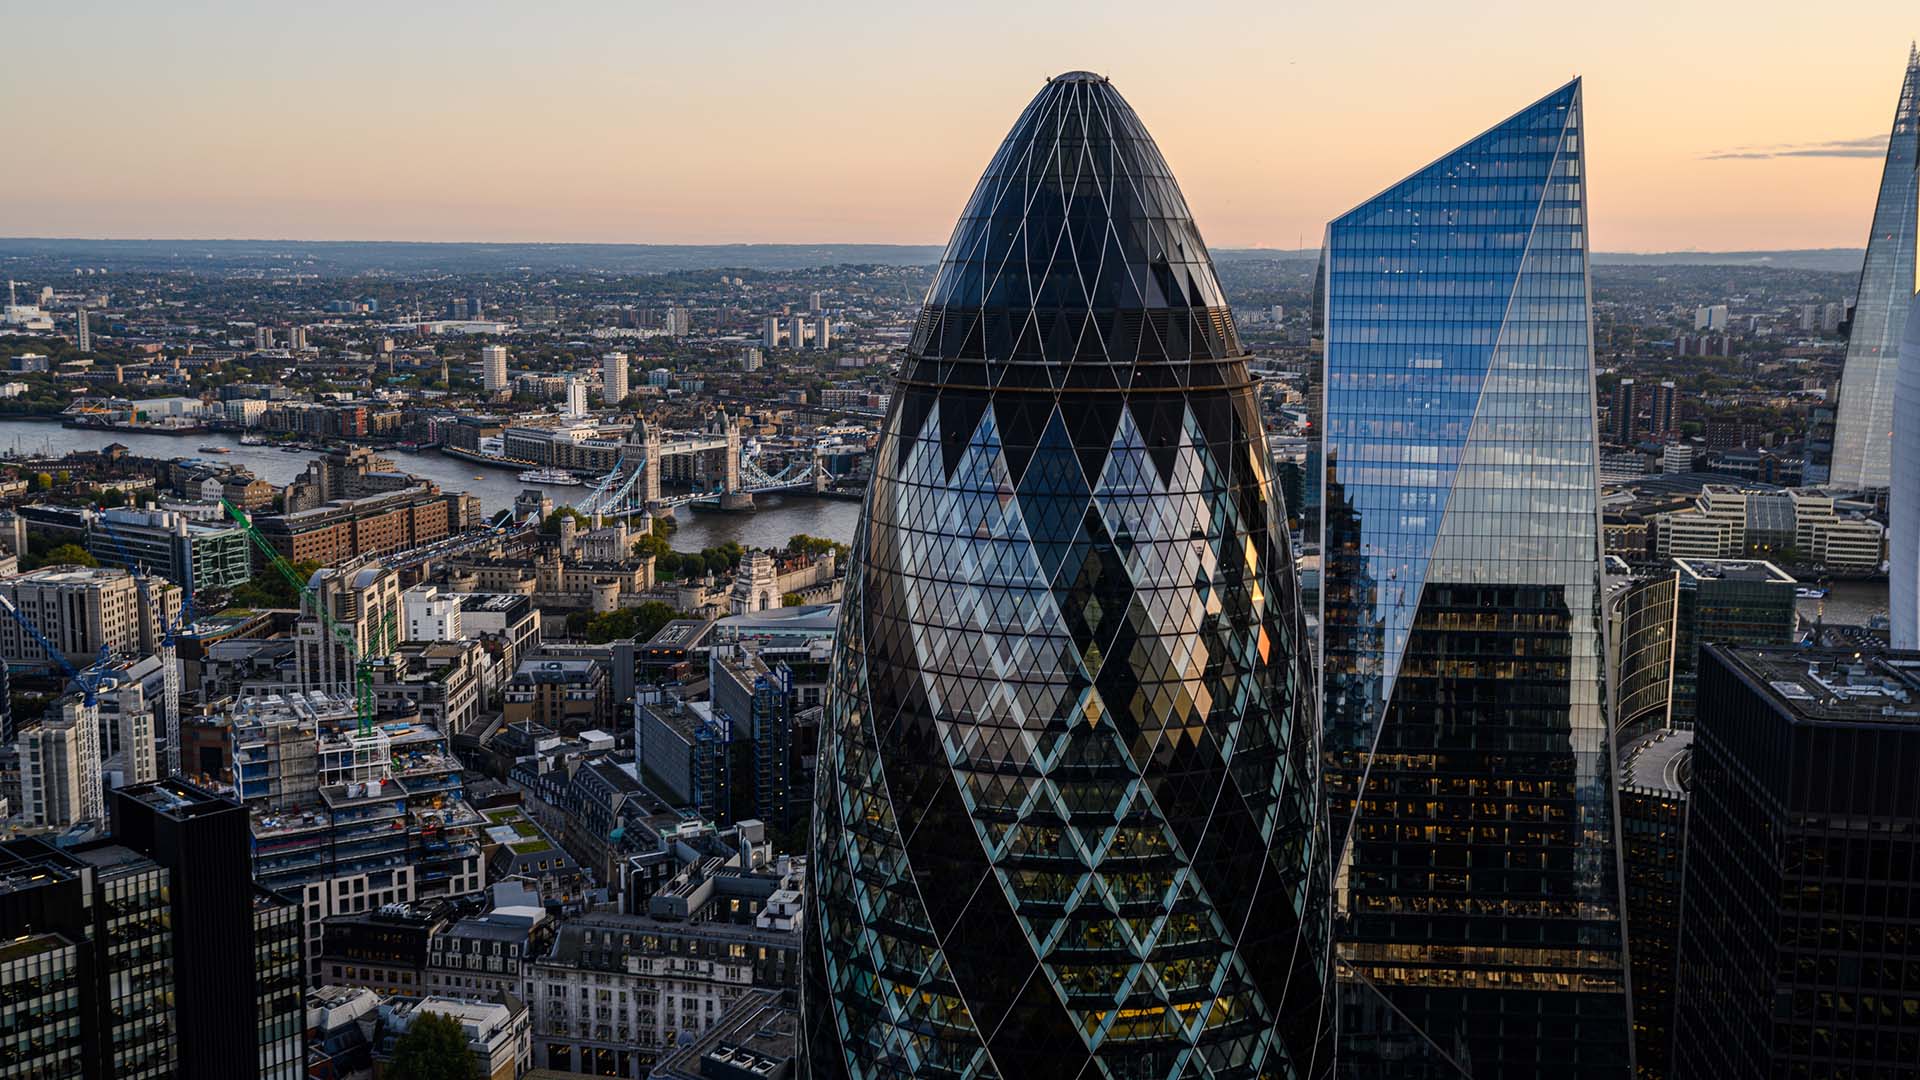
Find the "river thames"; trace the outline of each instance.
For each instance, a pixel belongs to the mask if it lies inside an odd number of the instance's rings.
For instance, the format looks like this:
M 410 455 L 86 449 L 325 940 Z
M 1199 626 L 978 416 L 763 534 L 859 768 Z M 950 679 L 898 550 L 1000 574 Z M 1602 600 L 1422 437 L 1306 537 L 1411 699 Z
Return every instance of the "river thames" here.
M 49 453 L 57 457 L 76 450 L 98 450 L 117 441 L 138 456 L 161 458 L 198 458 L 214 464 L 243 466 L 263 480 L 281 487 L 296 478 L 316 454 L 312 451 L 289 452 L 273 447 L 240 445 L 233 433 L 175 436 L 68 428 L 52 422 L 0 419 L 0 453 L 8 457 Z M 756 496 L 756 509 L 749 512 L 698 511 L 684 506 L 674 512 L 680 526 L 672 539 L 676 549 L 688 552 L 734 540 L 747 547 L 775 548 L 784 546 L 792 535 L 803 533 L 851 544 L 860 510 L 857 501 L 786 494 Z M 519 481 L 514 470 L 479 466 L 431 450 L 418 452 L 378 451 L 407 472 L 434 481 L 444 490 L 477 494 L 488 514 L 509 507 L 519 491 L 538 486 L 559 505 L 585 494 L 587 486 L 528 485 Z M 232 450 L 226 454 L 201 454 L 200 446 L 220 446 Z

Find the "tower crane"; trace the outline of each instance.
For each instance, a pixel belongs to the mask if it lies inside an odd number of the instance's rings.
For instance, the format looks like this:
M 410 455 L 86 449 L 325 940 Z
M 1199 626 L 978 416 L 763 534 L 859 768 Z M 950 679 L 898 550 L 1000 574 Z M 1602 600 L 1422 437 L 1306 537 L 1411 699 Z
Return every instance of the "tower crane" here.
M 160 659 L 162 664 L 163 700 L 167 726 L 166 776 L 178 776 L 181 769 L 181 715 L 180 710 L 181 676 L 177 654 L 177 634 L 179 627 L 191 619 L 193 554 L 190 538 L 186 546 L 183 562 L 185 580 L 181 615 L 178 620 L 169 620 L 163 607 L 157 606 L 151 594 L 147 569 L 133 558 L 123 539 L 103 512 L 97 519 L 104 528 L 120 553 L 123 562 L 134 577 L 143 605 L 153 611 L 161 629 Z
M 354 673 L 353 684 L 359 735 L 365 736 L 373 734 L 377 710 L 373 690 L 372 660 L 360 654 L 353 629 L 335 619 L 322 599 L 258 530 L 245 512 L 224 497 L 220 502 L 225 511 L 242 529 L 267 562 L 277 570 L 296 592 L 311 604 L 327 634 L 346 651 L 349 663 Z M 371 644 L 374 651 L 379 652 L 391 647 L 398 632 L 393 614 L 390 610 L 376 627 L 376 635 Z

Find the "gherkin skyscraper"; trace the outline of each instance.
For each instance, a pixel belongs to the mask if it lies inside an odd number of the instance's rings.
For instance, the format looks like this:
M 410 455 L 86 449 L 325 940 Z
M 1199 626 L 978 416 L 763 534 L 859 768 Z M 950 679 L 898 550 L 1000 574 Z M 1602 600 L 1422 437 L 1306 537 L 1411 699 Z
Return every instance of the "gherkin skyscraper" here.
M 812 1077 L 1127 1078 L 1319 1077 L 1330 1068 L 1328 869 L 1317 747 L 1317 701 L 1289 549 L 1246 359 L 1202 241 L 1166 163 L 1134 112 L 1105 78 L 1078 71 L 1047 81 L 995 154 L 955 229 L 907 349 L 856 540 L 819 758 L 802 1011 Z

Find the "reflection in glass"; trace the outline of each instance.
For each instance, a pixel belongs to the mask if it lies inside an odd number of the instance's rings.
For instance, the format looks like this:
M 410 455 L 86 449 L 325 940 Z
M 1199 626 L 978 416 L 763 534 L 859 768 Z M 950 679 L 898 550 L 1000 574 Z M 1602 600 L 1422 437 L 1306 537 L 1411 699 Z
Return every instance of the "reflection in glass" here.
M 1595 427 L 1579 81 L 1574 81 L 1331 223 L 1324 251 L 1326 354 L 1323 634 L 1324 734 L 1334 839 L 1341 1074 L 1357 1077 L 1534 1077 L 1550 1064 L 1563 1077 L 1625 1077 L 1630 1060 L 1615 817 L 1603 667 Z

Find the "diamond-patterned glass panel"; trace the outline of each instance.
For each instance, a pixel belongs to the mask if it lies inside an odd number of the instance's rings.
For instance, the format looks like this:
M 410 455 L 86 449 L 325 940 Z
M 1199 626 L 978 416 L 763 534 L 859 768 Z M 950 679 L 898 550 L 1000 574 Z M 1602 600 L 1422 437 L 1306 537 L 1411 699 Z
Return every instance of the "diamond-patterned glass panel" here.
M 1317 746 L 1317 703 L 1293 567 L 1248 369 L 1206 251 L 1165 162 L 1131 109 L 1104 79 L 1078 72 L 1049 81 L 996 153 L 955 230 L 908 351 L 855 544 L 819 767 L 804 1002 L 806 1052 L 813 1077 L 978 1077 L 1238 1080 L 1323 1077 L 1331 1067 L 1328 859 Z

